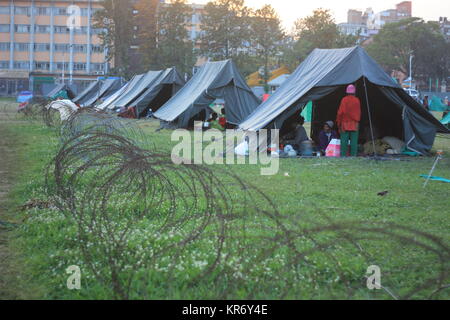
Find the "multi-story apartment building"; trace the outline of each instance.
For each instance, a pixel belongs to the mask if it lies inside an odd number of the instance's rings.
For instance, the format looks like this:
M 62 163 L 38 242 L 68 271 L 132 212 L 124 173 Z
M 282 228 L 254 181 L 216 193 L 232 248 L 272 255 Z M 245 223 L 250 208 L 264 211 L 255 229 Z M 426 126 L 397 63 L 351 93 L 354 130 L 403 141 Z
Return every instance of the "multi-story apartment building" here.
M 360 35 L 362 41 L 366 40 L 379 32 L 380 29 L 386 24 L 400 21 L 404 19 L 412 17 L 412 1 L 404 1 L 396 5 L 396 8 L 382 11 L 378 13 L 374 13 L 373 9 L 371 8 L 366 9 L 365 12 L 357 10 L 351 9 L 348 11 L 347 22 L 338 25 L 342 33 L 349 35 Z
M 105 52 L 97 35 L 103 31 L 93 28 L 93 16 L 96 11 L 101 9 L 100 0 L 0 0 L 0 95 L 13 95 L 22 90 L 32 90 L 37 94 L 42 93 L 43 84 L 61 82 L 77 84 L 81 87 L 85 86 L 87 82 L 107 73 L 108 69 Z
M 446 40 L 450 42 L 450 22 L 447 17 L 440 17 L 439 19 L 439 23 L 441 32 L 444 36 L 446 39 Z
M 378 30 L 382 28 L 385 25 L 389 23 L 398 22 L 404 19 L 412 17 L 412 1 L 404 1 L 396 5 L 396 9 L 391 9 L 380 12 L 375 14 L 371 14 L 368 18 L 368 22 L 367 22 L 369 29 L 373 29 Z
M 195 42 L 197 49 L 200 45 L 200 40 L 203 32 L 202 29 L 202 24 L 201 20 L 204 13 L 205 5 L 198 4 L 192 3 L 194 4 L 190 4 L 190 6 L 192 10 L 191 23 L 190 27 L 188 27 L 189 35 L 190 40 Z

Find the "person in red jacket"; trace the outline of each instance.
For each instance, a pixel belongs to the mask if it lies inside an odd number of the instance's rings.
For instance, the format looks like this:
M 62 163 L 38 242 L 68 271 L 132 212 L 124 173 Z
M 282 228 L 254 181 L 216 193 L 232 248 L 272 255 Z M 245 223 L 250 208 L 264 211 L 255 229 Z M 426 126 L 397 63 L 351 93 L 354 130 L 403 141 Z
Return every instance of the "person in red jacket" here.
M 337 123 L 341 136 L 341 157 L 347 157 L 349 139 L 351 146 L 351 156 L 356 157 L 358 150 L 359 129 L 359 125 L 361 118 L 361 104 L 359 98 L 355 96 L 356 92 L 356 87 L 353 85 L 349 85 L 346 91 L 347 95 L 342 100 L 338 111 L 337 118 Z

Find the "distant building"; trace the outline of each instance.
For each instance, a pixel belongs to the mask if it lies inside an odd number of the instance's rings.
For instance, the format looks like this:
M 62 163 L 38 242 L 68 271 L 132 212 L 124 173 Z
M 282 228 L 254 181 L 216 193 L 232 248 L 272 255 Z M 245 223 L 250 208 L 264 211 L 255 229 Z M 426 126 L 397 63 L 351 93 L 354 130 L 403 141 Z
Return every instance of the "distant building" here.
M 339 27 L 340 32 L 346 35 L 351 35 L 355 36 L 359 35 L 361 39 L 362 40 L 367 39 L 369 36 L 369 31 L 367 25 L 363 24 L 342 23 L 338 25 L 338 29 Z
M 404 19 L 411 18 L 412 16 L 412 1 L 405 1 L 396 5 L 396 9 L 391 9 L 380 12 L 375 14 L 371 14 L 368 16 L 367 25 L 369 29 L 373 29 L 377 30 L 381 29 L 385 25 L 391 23 L 398 22 Z
M 270 94 L 272 94 L 276 92 L 286 81 L 290 76 L 290 74 L 284 74 L 276 78 L 269 82 L 268 81 L 268 85 L 270 88 Z
M 357 25 L 366 25 L 367 23 L 367 15 L 365 15 L 362 11 L 351 9 L 348 11 L 347 18 L 347 22 L 348 24 Z
M 368 8 L 364 12 L 359 10 L 351 9 L 348 11 L 346 23 L 342 23 L 338 25 L 340 32 L 346 35 L 360 35 L 360 43 L 367 42 L 370 38 L 379 33 L 379 30 L 386 24 L 400 21 L 404 19 L 412 17 L 412 1 L 405 1 L 396 5 L 396 8 L 387 10 L 377 13 L 374 12 L 372 8 Z
M 447 17 L 440 17 L 439 20 L 440 29 L 442 34 L 446 37 L 447 41 L 449 41 L 450 43 L 450 22 Z
M 200 39 L 203 35 L 202 26 L 201 20 L 204 13 L 205 5 L 197 4 L 194 3 L 189 5 L 192 9 L 191 25 L 188 29 L 189 33 L 189 40 L 196 42 L 196 46 L 200 46 Z
M 188 40 L 195 42 L 196 46 L 200 46 L 200 39 L 203 33 L 201 28 L 202 24 L 201 20 L 204 13 L 205 5 L 201 4 L 196 4 L 194 3 L 190 4 L 186 4 L 192 9 L 192 13 L 190 18 L 190 22 L 187 28 L 188 34 Z M 164 0 L 160 0 L 160 3 L 165 6 L 169 6 L 171 4 Z
M 35 0 L 24 1 L 0 0 L 0 95 L 14 95 L 23 90 L 32 90 L 37 94 L 41 93 L 43 86 L 64 81 L 73 83 L 83 87 L 89 82 L 106 73 L 109 67 L 106 61 L 106 53 L 102 46 L 98 34 L 103 31 L 92 27 L 92 19 L 95 12 L 101 9 L 100 0 L 76 0 L 72 1 L 56 0 L 39 1 Z M 74 28 L 69 28 L 67 23 L 72 13 L 79 14 L 79 19 L 75 20 Z M 71 6 L 76 6 L 73 12 Z

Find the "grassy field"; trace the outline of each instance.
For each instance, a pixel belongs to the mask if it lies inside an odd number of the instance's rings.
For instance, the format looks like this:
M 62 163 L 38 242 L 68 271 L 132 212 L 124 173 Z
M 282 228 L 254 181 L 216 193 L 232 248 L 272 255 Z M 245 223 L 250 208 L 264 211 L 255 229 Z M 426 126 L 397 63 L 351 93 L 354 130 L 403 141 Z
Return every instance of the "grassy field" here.
M 238 215 L 228 226 L 238 238 L 243 237 L 238 228 L 245 224 L 251 230 L 249 238 L 258 236 L 259 240 L 241 247 L 231 242 L 227 244 L 230 256 L 208 276 L 192 283 L 213 260 L 211 238 L 204 238 L 192 244 L 175 260 L 170 259 L 177 251 L 173 248 L 158 258 L 147 258 L 153 262 L 134 271 L 127 299 L 215 299 L 219 298 L 308 299 L 350 298 L 354 299 L 429 298 L 449 299 L 449 291 L 433 286 L 408 296 L 409 292 L 448 268 L 448 261 L 440 261 L 439 251 L 450 246 L 449 184 L 430 182 L 425 190 L 420 174 L 427 174 L 435 159 L 420 157 L 386 161 L 377 161 L 363 158 L 353 159 L 281 159 L 279 174 L 272 176 L 260 176 L 260 167 L 255 165 L 233 165 L 227 169 L 244 181 L 256 187 L 270 198 L 289 230 L 300 233 L 291 249 L 283 242 L 268 254 L 256 258 L 266 241 L 271 244 L 281 236 L 274 221 L 255 211 L 250 218 L 245 216 L 245 208 L 238 206 L 246 191 L 234 186 L 218 165 L 213 168 L 220 180 L 234 191 Z M 1 123 L 3 135 L 15 142 L 10 145 L 17 153 L 17 164 L 14 175 L 14 185 L 11 189 L 6 204 L 7 210 L 0 218 L 19 225 L 13 230 L 9 246 L 16 254 L 15 262 L 21 280 L 15 281 L 16 296 L 20 298 L 61 299 L 104 299 L 119 297 L 111 280 L 110 260 L 98 250 L 93 250 L 87 255 L 78 244 L 76 223 L 59 211 L 42 205 L 23 210 L 19 208 L 28 202 L 45 204 L 51 196 L 45 186 L 45 169 L 60 148 L 58 132 L 38 122 L 31 122 L 13 117 Z M 339 242 L 344 235 L 333 229 L 317 236 L 316 241 L 336 241 L 336 244 L 323 249 L 306 234 L 302 236 L 301 230 L 343 221 L 353 224 L 375 225 L 392 224 L 414 229 L 414 234 L 404 229 L 395 240 L 387 234 L 371 237 L 373 229 L 345 230 L 361 238 L 356 252 L 351 245 Z M 159 220 L 143 219 L 133 231 L 134 237 L 123 251 L 131 254 L 123 275 L 127 280 L 133 266 L 140 265 L 140 257 L 150 257 L 146 252 L 171 240 L 163 237 L 156 239 L 154 225 Z M 171 131 L 154 132 L 158 125 L 153 122 L 138 122 L 152 143 L 160 150 L 170 151 L 174 143 L 170 141 Z M 450 178 L 450 140 L 438 137 L 434 149 L 444 150 L 446 156 L 438 165 L 434 175 Z M 371 264 L 381 267 L 383 290 L 368 291 L 365 282 L 366 270 Z M 80 266 L 82 271 L 82 290 L 68 290 L 66 268 L 72 265 Z M 131 210 L 138 207 L 137 201 L 131 198 L 108 210 Z M 292 261 L 290 249 L 312 253 Z M 262 199 L 255 207 L 263 212 L 266 204 Z M 421 232 L 432 236 L 420 243 Z M 170 237 L 182 237 L 184 229 Z M 128 197 L 127 193 L 117 193 L 117 197 Z M 183 227 L 189 230 L 195 227 L 188 223 Z M 388 190 L 384 197 L 377 194 Z M 11 105 L 9 100 L 0 103 Z

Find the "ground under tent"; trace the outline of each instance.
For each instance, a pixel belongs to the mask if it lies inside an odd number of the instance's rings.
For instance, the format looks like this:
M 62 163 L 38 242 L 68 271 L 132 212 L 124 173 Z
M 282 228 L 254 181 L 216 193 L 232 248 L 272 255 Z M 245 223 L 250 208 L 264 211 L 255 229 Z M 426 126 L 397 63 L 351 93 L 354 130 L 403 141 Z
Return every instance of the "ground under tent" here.
M 285 133 L 291 122 L 296 121 L 308 101 L 314 101 L 312 120 L 312 138 L 316 141 L 325 121 L 331 120 L 335 122 L 338 108 L 341 100 L 345 95 L 345 89 L 348 84 L 355 84 L 357 88 L 357 95 L 361 101 L 362 116 L 360 134 L 361 143 L 386 136 L 396 137 L 405 142 L 410 150 L 426 155 L 432 148 L 437 131 L 447 132 L 446 128 L 410 96 L 372 60 L 360 46 L 351 48 L 326 50 L 318 48 L 306 59 L 286 82 L 269 100 L 264 103 L 245 121 L 240 125 L 241 129 L 248 131 L 257 131 L 261 129 L 281 129 L 280 136 Z
M 237 125 L 256 109 L 260 102 L 249 87 L 235 65 L 231 60 L 216 62 L 209 62 L 202 66 L 199 70 L 180 91 L 158 110 L 153 116 L 161 120 L 163 126 L 187 128 L 192 126 L 194 120 L 205 121 L 212 111 L 210 105 L 218 99 L 223 99 L 225 103 L 226 116 L 228 124 Z

